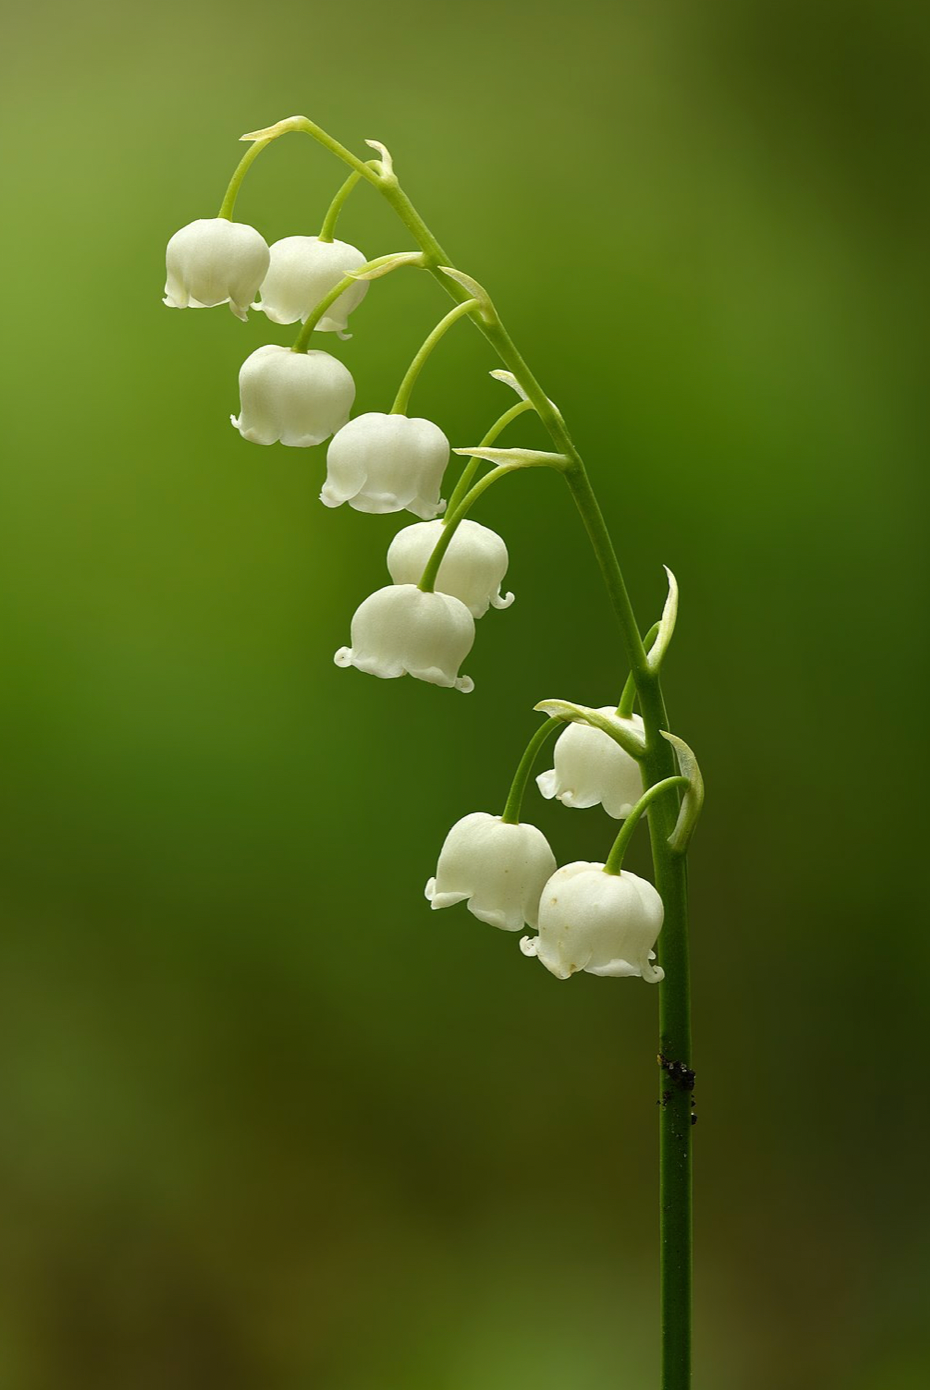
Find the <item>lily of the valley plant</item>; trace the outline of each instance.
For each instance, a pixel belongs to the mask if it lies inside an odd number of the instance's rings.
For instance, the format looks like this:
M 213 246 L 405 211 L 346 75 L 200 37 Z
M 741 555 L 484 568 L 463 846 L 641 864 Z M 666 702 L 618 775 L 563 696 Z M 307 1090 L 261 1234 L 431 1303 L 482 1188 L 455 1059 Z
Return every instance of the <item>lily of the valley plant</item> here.
M 486 289 L 452 263 L 402 189 L 385 145 L 367 140 L 378 158 L 361 159 L 304 116 L 295 116 L 240 138 L 249 143 L 215 218 L 199 218 L 175 233 L 168 242 L 165 304 L 172 308 L 228 306 L 243 321 L 251 307 L 273 325 L 301 325 L 292 345 L 269 343 L 248 354 L 239 373 L 240 409 L 231 421 L 246 442 L 308 448 L 329 442 L 321 502 L 375 515 L 407 511 L 419 519 L 396 534 L 386 555 L 391 582 L 362 601 L 350 621 L 350 643 L 335 654 L 335 663 L 384 678 L 406 676 L 469 693 L 474 681 L 462 670 L 489 609 L 507 609 L 514 595 L 501 592 L 510 558 L 503 538 L 468 515 L 485 493 L 509 474 L 540 467 L 561 473 L 587 531 L 617 620 L 630 673 L 607 706 L 545 698 L 535 707 L 546 719 L 531 736 L 500 811 L 471 811 L 450 828 L 425 891 L 433 910 L 464 903 L 478 921 L 521 936 L 518 947 L 560 981 L 582 972 L 614 980 L 633 977 L 658 986 L 662 1341 L 662 1390 L 684 1390 L 691 1382 L 691 1194 L 692 1090 L 686 850 L 701 807 L 704 786 L 693 751 L 669 726 L 660 676 L 675 626 L 679 592 L 672 572 L 660 619 L 645 632 L 637 620 L 592 484 L 565 421 L 514 345 Z M 454 306 L 436 323 L 404 375 L 389 412 L 351 416 L 356 384 L 343 362 L 316 344 L 327 332 L 343 339 L 372 282 L 403 267 L 428 273 Z M 287 132 L 307 133 L 350 168 L 314 236 L 301 229 L 270 246 L 255 227 L 232 220 L 237 196 L 248 167 L 268 144 Z M 519 396 L 472 446 L 452 448 L 439 423 L 410 414 L 412 388 L 427 357 L 451 325 L 466 318 L 484 337 L 502 365 L 491 373 Z M 578 861 L 561 867 L 541 830 L 523 819 L 523 801 L 540 749 L 554 734 L 553 767 L 535 777 L 541 795 L 571 808 L 599 807 L 621 826 L 605 862 Z M 367 183 L 388 201 L 416 246 L 371 258 L 334 236 L 337 220 L 352 189 Z M 519 418 L 534 412 L 552 442 L 548 450 L 497 446 L 498 437 Z M 623 868 L 624 855 L 638 821 L 648 812 L 653 883 Z M 452 453 L 467 460 L 456 482 L 445 484 Z

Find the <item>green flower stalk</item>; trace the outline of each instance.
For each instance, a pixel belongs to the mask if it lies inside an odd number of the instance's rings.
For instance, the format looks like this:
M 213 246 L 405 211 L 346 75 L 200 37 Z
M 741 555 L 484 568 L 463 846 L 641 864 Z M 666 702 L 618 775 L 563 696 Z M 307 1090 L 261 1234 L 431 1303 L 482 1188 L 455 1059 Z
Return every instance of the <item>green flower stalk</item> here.
M 292 346 L 268 344 L 250 355 L 240 373 L 242 409 L 233 421 L 246 441 L 312 447 L 331 437 L 322 502 L 376 515 L 408 510 L 421 520 L 397 534 L 387 555 L 392 582 L 362 601 L 351 622 L 351 645 L 337 651 L 335 662 L 387 679 L 405 676 L 468 693 L 474 684 L 460 669 L 476 638 L 476 625 L 491 608 L 506 609 L 514 596 L 501 592 L 510 559 L 504 539 L 468 515 L 506 475 L 544 468 L 561 474 L 588 537 L 613 610 L 630 675 L 614 703 L 597 706 L 547 699 L 535 707 L 549 717 L 528 742 L 501 813 L 471 812 L 450 829 L 425 894 L 435 910 L 463 902 L 477 919 L 511 933 L 531 928 L 520 947 L 561 981 L 583 972 L 613 979 L 637 977 L 657 986 L 659 1003 L 659 1188 L 662 1332 L 661 1390 L 687 1390 L 691 1383 L 692 1251 L 692 1063 L 686 854 L 703 800 L 703 781 L 693 750 L 670 728 L 660 676 L 678 612 L 678 586 L 670 570 L 663 614 L 642 636 L 615 548 L 586 468 L 564 420 L 511 338 L 486 288 L 454 264 L 405 193 L 385 145 L 367 140 L 378 158 L 361 158 L 305 116 L 295 116 L 241 138 L 251 146 L 233 175 L 218 217 L 185 227 L 169 242 L 167 302 L 172 308 L 227 303 L 240 318 L 261 290 L 260 306 L 272 322 L 303 324 Z M 342 330 L 370 283 L 403 267 L 426 271 L 452 301 L 407 369 L 389 412 L 350 417 L 356 386 L 345 365 L 310 346 L 315 331 Z M 269 250 L 259 231 L 231 221 L 237 195 L 254 157 L 287 132 L 307 134 L 349 169 L 323 216 L 319 236 L 286 238 Z M 460 318 L 480 331 L 501 365 L 492 374 L 516 390 L 520 400 L 498 418 L 475 447 L 454 449 L 437 423 L 408 415 L 411 393 L 424 363 Z M 622 825 L 606 862 L 580 861 L 560 868 L 544 834 L 523 819 L 524 801 L 538 753 L 557 732 L 553 767 L 535 778 L 541 794 L 572 808 L 599 806 Z M 363 185 L 375 189 L 393 209 L 417 249 L 364 260 L 361 251 L 335 239 L 335 225 L 351 193 Z M 502 432 L 533 411 L 552 442 L 547 451 L 497 445 Z M 648 821 L 654 882 L 623 869 L 624 854 L 642 817 Z M 468 459 L 446 505 L 439 492 L 453 454 Z

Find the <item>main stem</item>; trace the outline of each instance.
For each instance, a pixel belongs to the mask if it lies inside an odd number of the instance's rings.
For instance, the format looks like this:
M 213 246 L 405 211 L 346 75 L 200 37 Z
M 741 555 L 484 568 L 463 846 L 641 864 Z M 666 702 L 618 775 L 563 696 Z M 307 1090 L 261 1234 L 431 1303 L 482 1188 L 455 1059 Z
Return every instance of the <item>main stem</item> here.
M 660 1229 L 663 1390 L 689 1390 L 691 1379 L 692 1310 L 692 1089 L 689 942 L 687 928 L 687 877 L 685 857 L 673 853 L 668 843 L 677 815 L 676 797 L 663 796 L 651 807 L 649 826 L 656 887 L 665 905 L 664 925 L 657 944 L 658 962 L 666 974 L 659 988 L 659 1025 Z M 634 626 L 641 662 L 632 643 L 627 643 L 646 736 L 646 753 L 641 764 L 644 790 L 677 773 L 673 748 L 659 733 L 668 723 L 658 674 L 649 671 L 638 630 Z M 605 582 L 624 635 L 632 610 L 613 547 L 592 487 L 582 467 L 575 475 L 566 475 L 601 567 Z
M 658 959 L 666 975 L 659 989 L 660 1226 L 662 1321 L 662 1390 L 689 1390 L 691 1377 L 692 1253 L 692 1092 L 689 951 L 687 928 L 687 878 L 685 858 L 673 852 L 668 842 L 677 814 L 677 795 L 660 796 L 650 809 L 650 834 L 656 884 L 666 911 L 658 945 Z M 645 728 L 646 752 L 641 764 L 644 789 L 677 774 L 674 750 L 659 732 L 669 727 L 658 673 L 651 670 L 613 544 L 583 462 L 557 409 L 552 405 L 496 314 L 472 318 L 526 393 L 560 453 L 570 461 L 563 473 L 591 541 L 624 642 Z M 426 266 L 452 298 L 461 304 L 471 295 L 440 269 L 455 267 L 393 175 L 380 176 L 313 123 L 302 117 L 300 127 L 376 185 L 416 240 L 426 258 Z

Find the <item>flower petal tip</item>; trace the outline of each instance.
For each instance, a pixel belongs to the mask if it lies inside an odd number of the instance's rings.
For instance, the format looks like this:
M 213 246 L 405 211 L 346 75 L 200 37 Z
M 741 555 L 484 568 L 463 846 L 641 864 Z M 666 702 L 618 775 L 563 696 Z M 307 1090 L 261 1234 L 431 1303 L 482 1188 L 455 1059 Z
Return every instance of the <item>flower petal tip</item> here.
M 557 779 L 555 769 L 551 769 L 537 775 L 536 782 L 539 791 L 544 799 L 551 800 L 555 798 L 557 787 Z
M 504 610 L 508 608 L 513 604 L 515 597 L 514 592 L 508 592 L 505 596 L 499 593 L 490 600 L 491 606 L 498 610 Z

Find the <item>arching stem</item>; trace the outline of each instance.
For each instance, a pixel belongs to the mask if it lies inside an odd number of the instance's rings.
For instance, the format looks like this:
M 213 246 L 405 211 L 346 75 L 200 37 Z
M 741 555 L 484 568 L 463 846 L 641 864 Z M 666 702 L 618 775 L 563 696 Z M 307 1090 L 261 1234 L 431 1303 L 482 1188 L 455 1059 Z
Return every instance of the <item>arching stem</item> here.
M 688 778 L 681 776 L 672 776 L 652 785 L 642 796 L 627 816 L 611 850 L 605 865 L 605 872 L 615 875 L 620 874 L 624 857 L 637 823 L 653 801 L 659 796 L 670 790 L 688 787 Z
M 541 453 L 534 462 L 517 462 L 498 465 L 477 482 L 469 491 L 458 505 L 455 514 L 447 519 L 447 523 L 429 558 L 418 586 L 422 592 L 433 592 L 440 565 L 459 525 L 474 504 L 486 490 L 506 475 L 532 467 L 560 468 L 560 456 Z
M 556 718 L 549 718 L 534 734 L 530 740 L 517 768 L 501 819 L 507 824 L 519 824 L 523 800 L 528 781 L 539 752 L 556 730 L 563 726 L 563 721 Z
M 647 749 L 641 764 L 645 788 L 677 774 L 672 746 L 660 734 L 669 726 L 658 673 L 649 670 L 645 649 L 612 541 L 582 460 L 564 422 L 496 315 L 472 318 L 531 401 L 558 451 L 571 461 L 564 477 L 589 537 L 624 642 L 644 721 Z M 668 1085 L 665 1070 L 660 1080 L 660 1223 L 662 1327 L 662 1390 L 689 1390 L 691 1382 L 692 1254 L 691 1184 L 692 1133 L 690 1088 Z M 674 808 L 669 797 L 659 796 L 649 817 L 655 884 L 664 902 L 665 920 L 658 944 L 659 962 L 666 974 L 659 988 L 659 1051 L 664 1067 L 692 1077 L 686 857 L 674 853 L 667 841 L 674 830 Z M 261 140 L 296 129 L 309 134 L 380 190 L 422 249 L 425 266 L 457 303 L 473 297 L 440 268 L 454 266 L 393 174 L 377 173 L 306 117 L 294 117 L 252 137 Z
M 353 171 L 342 184 L 332 200 L 326 214 L 318 236 L 319 241 L 329 243 L 333 241 L 338 218 L 344 205 L 362 177 L 359 172 Z
M 390 412 L 392 414 L 406 414 L 412 390 L 422 368 L 436 346 L 448 330 L 462 317 L 473 312 L 479 305 L 477 299 L 469 299 L 459 304 L 445 315 L 436 325 L 427 337 L 413 359 L 401 383 Z
M 301 328 L 291 350 L 296 353 L 306 352 L 314 330 L 328 310 L 343 293 L 357 283 L 358 279 L 367 272 L 376 269 L 398 259 L 396 253 L 390 253 L 367 262 L 351 274 L 345 276 L 316 304 Z
M 270 138 L 254 142 L 242 157 L 233 174 L 228 185 L 217 216 L 231 221 L 240 187 L 248 170 L 259 154 L 271 142 Z
M 335 195 L 327 211 L 318 237 L 318 241 L 331 243 L 334 239 L 337 222 L 343 208 L 351 193 L 363 177 L 360 171 L 354 170 L 346 179 Z M 380 167 L 380 161 L 370 160 L 365 163 L 370 170 L 375 171 Z

